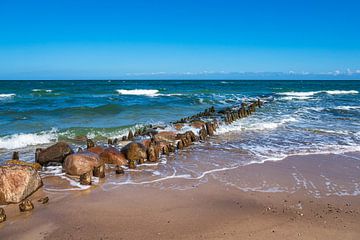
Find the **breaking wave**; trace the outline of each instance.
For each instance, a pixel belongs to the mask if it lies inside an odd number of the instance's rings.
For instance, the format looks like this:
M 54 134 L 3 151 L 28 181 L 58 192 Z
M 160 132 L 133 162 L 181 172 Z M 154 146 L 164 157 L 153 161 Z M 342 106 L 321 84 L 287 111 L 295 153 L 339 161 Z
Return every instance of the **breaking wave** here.
M 3 99 L 11 98 L 16 96 L 17 95 L 12 93 L 10 94 L 0 94 L 0 100 Z
M 0 149 L 15 149 L 24 148 L 24 147 L 50 143 L 57 140 L 57 130 L 55 129 L 50 130 L 52 131 L 45 131 L 37 133 L 17 134 L 10 135 L 8 136 L 0 137 Z
M 116 90 L 119 94 L 124 95 L 129 95 L 146 96 L 150 97 L 165 96 L 180 96 L 183 94 L 162 94 L 158 91 L 160 90 L 150 89 L 132 89 L 134 90 L 118 89 L 120 90 Z

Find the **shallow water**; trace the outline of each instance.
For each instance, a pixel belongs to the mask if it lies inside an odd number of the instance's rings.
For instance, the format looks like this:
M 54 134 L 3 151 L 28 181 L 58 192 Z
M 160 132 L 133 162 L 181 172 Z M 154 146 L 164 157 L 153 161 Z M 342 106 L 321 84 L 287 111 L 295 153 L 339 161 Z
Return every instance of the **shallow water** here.
M 14 150 L 20 151 L 21 158 L 29 161 L 33 161 L 34 149 L 39 146 L 46 146 L 58 140 L 70 141 L 74 146 L 80 144 L 74 139 L 86 136 L 104 143 L 108 137 L 122 137 L 130 128 L 151 123 L 168 123 L 199 112 L 213 105 L 218 109 L 239 104 L 245 100 L 259 97 L 266 102 L 265 106 L 248 118 L 239 120 L 231 125 L 221 125 L 215 137 L 208 143 L 191 147 L 199 152 L 204 151 L 204 158 L 199 157 L 199 161 L 186 162 L 186 155 L 190 150 L 180 153 L 182 161 L 173 160 L 172 164 L 159 164 L 155 166 L 147 166 L 137 174 L 131 174 L 125 179 L 120 179 L 120 184 L 127 183 L 155 182 L 168 177 L 198 178 L 209 171 L 216 171 L 241 165 L 269 160 L 279 160 L 291 155 L 317 153 L 341 153 L 360 150 L 360 81 L 354 81 L 1 81 L 0 94 L 0 162 L 8 159 Z M 224 158 L 212 157 L 206 153 L 210 149 L 223 153 Z M 168 159 L 162 159 L 164 163 L 180 156 L 173 156 Z

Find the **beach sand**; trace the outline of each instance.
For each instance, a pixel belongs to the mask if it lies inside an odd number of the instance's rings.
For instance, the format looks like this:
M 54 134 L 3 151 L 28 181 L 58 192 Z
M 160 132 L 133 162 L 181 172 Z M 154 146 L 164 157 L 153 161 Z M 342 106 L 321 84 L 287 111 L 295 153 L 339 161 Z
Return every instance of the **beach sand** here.
M 360 181 L 360 153 L 349 153 L 345 155 L 323 155 L 291 156 L 281 161 L 247 165 L 230 170 L 213 173 L 206 176 L 207 180 L 199 184 L 199 180 L 175 179 L 165 180 L 161 188 L 156 184 L 124 185 L 111 189 L 101 187 L 104 183 L 84 191 L 48 192 L 43 189 L 31 195 L 36 208 L 31 212 L 20 213 L 16 205 L 10 205 L 5 207 L 8 220 L 0 225 L 0 239 L 172 239 L 348 239 L 360 239 L 360 197 L 356 195 Z M 192 186 L 184 191 L 168 187 L 174 184 Z M 49 196 L 50 202 L 44 205 L 36 201 L 43 196 Z M 45 186 L 61 180 L 57 178 L 46 178 L 44 182 Z

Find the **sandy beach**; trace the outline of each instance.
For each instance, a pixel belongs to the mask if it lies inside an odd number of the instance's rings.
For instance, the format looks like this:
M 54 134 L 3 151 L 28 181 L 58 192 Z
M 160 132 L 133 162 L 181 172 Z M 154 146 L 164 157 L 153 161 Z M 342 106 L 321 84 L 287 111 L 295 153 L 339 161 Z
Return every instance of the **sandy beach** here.
M 203 176 L 207 179 L 199 184 L 199 180 L 175 179 L 164 180 L 160 189 L 158 183 L 118 186 L 110 190 L 103 187 L 110 179 L 84 191 L 51 192 L 40 190 L 30 197 L 36 205 L 32 212 L 20 213 L 16 204 L 5 207 L 9 219 L 0 226 L 0 239 L 7 239 L 358 239 L 360 235 L 359 223 L 360 219 L 360 200 L 357 194 L 358 189 L 350 189 L 349 183 L 354 182 L 358 185 L 360 168 L 359 153 L 349 153 L 344 155 L 319 155 L 293 156 L 277 162 L 268 162 L 261 164 L 253 164 Z M 59 179 L 44 178 L 45 187 L 54 183 L 59 184 Z M 37 203 L 37 199 L 47 195 L 51 200 L 46 204 Z M 181 190 L 170 187 L 175 184 L 192 187 Z M 353 195 L 340 193 L 344 189 L 353 191 Z

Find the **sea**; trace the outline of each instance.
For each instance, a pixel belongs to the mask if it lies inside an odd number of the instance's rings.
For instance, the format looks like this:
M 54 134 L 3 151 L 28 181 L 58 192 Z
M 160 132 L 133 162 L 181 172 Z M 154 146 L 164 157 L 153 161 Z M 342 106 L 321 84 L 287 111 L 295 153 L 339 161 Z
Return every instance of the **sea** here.
M 37 81 L 0 81 L 0 163 L 10 159 L 13 151 L 19 151 L 21 159 L 33 162 L 35 148 L 48 146 L 60 140 L 69 142 L 75 149 L 80 146 L 78 139 L 90 138 L 101 144 L 106 144 L 108 138 L 120 138 L 136 128 L 150 124 L 171 127 L 170 123 L 185 117 L 193 115 L 213 106 L 217 109 L 235 106 L 239 106 L 242 102 L 260 98 L 265 105 L 249 117 L 235 121 L 232 125 L 221 124 L 215 136 L 210 139 L 208 143 L 194 145 L 192 151 L 204 152 L 204 156 L 196 162 L 188 162 L 185 157 L 170 164 L 166 164 L 169 159 L 164 159 L 155 166 L 150 166 L 142 177 L 128 176 L 115 184 L 152 182 L 172 177 L 199 178 L 210 172 L 248 164 L 282 160 L 288 156 L 318 153 L 343 153 L 360 151 L 360 81 L 342 81 L 248 80 L 141 80 Z M 224 152 L 224 158 L 214 158 L 208 153 L 209 149 Z

